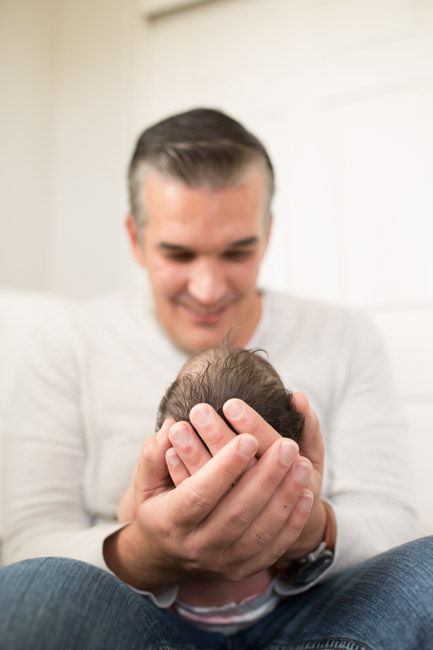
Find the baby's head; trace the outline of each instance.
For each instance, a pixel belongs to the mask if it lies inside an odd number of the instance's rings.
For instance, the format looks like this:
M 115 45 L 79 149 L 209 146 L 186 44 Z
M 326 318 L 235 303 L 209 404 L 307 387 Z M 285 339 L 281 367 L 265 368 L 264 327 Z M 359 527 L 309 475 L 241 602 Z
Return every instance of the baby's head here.
M 189 413 L 193 406 L 199 403 L 209 403 L 233 430 L 231 425 L 224 416 L 222 409 L 225 402 L 232 398 L 240 398 L 255 410 L 281 435 L 298 441 L 301 435 L 304 423 L 302 415 L 295 410 L 292 404 L 292 393 L 285 388 L 280 377 L 270 363 L 257 351 L 234 348 L 225 343 L 192 356 L 183 367 L 175 380 L 168 388 L 159 405 L 156 429 L 160 429 L 166 417 L 170 417 L 177 421 L 189 421 Z

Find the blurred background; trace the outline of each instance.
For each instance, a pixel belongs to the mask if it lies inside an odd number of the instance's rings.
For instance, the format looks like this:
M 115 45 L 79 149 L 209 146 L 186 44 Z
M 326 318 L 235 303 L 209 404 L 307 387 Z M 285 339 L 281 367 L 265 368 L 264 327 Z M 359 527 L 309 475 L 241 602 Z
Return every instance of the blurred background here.
M 224 109 L 262 138 L 274 161 L 277 173 L 274 232 L 261 280 L 264 285 L 323 300 L 341 303 L 367 311 L 383 334 L 395 365 L 412 431 L 416 431 L 416 460 L 420 494 L 423 478 L 431 473 L 433 420 L 433 1 L 425 0 L 0 0 L 0 85 L 2 118 L 0 122 L 0 288 L 34 290 L 81 298 L 115 290 L 140 281 L 128 249 L 123 224 L 127 209 L 126 170 L 136 137 L 143 128 L 171 113 L 201 105 Z M 425 504 L 430 504 L 430 494 L 425 490 Z

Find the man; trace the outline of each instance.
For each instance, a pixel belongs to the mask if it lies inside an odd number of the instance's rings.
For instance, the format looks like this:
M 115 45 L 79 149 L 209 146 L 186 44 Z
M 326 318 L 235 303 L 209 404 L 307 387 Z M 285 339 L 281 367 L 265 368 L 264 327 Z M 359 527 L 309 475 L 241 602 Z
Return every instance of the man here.
M 407 469 L 405 433 L 386 358 L 378 338 L 361 316 L 344 310 L 259 290 L 255 282 L 270 232 L 274 169 L 260 142 L 237 122 L 220 112 L 200 109 L 169 118 L 147 130 L 139 139 L 130 167 L 131 213 L 126 221 L 135 257 L 147 272 L 153 298 L 136 293 L 113 297 L 68 310 L 40 332 L 29 352 L 16 393 L 9 430 L 6 558 L 11 562 L 26 558 L 57 557 L 24 561 L 1 570 L 0 635 L 7 648 L 237 648 L 427 648 L 432 632 L 432 595 L 431 540 L 421 540 L 381 555 L 373 556 L 414 536 L 414 520 Z M 231 330 L 234 346 L 266 348 L 285 385 L 305 390 L 315 408 L 313 413 L 303 392 L 294 394 L 295 407 L 306 419 L 299 452 L 238 398 L 225 403 L 224 413 L 238 437 L 207 404 L 195 405 L 189 417 L 194 426 L 167 420 L 160 431 L 148 437 L 159 395 L 189 354 L 220 343 Z M 282 599 L 266 617 L 230 637 L 201 630 L 166 611 L 176 600 L 178 585 L 211 578 L 239 582 L 276 565 L 284 574 L 273 589 Z M 115 509 L 138 457 L 134 480 L 136 516 L 125 525 L 114 522 Z M 165 460 L 171 446 L 189 475 L 173 489 Z M 325 468 L 319 421 L 327 448 Z

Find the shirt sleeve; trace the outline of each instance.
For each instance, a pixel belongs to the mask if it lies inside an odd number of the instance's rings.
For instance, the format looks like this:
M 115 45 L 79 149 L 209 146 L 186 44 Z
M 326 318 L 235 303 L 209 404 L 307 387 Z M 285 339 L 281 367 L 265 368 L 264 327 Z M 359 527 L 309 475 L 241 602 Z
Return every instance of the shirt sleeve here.
M 392 368 L 382 339 L 366 317 L 349 311 L 335 351 L 335 371 L 330 402 L 322 425 L 325 441 L 325 460 L 329 477 L 326 493 L 322 495 L 332 508 L 336 519 L 336 543 L 333 562 L 320 577 L 308 585 L 298 586 L 283 577 L 276 580 L 275 590 L 282 595 L 300 593 L 344 570 L 371 557 L 417 537 L 418 523 L 414 500 L 410 443 Z
M 336 385 L 332 415 L 329 421 L 329 439 L 328 450 L 330 473 L 330 488 L 328 496 L 336 517 L 337 535 L 334 564 L 329 571 L 328 577 L 372 556 L 415 538 L 419 532 L 413 489 L 412 451 L 402 407 L 389 358 L 380 336 L 365 316 L 353 314 L 350 321 L 348 351 L 344 370 L 340 369 L 340 378 Z
M 103 547 L 105 539 L 125 525 L 113 520 L 101 521 L 86 506 L 83 486 L 85 481 L 87 440 L 84 432 L 85 410 L 83 406 L 82 379 L 85 374 L 85 357 L 80 339 L 74 331 L 67 314 L 59 312 L 38 328 L 28 345 L 10 406 L 6 425 L 4 494 L 5 534 L 2 561 L 7 564 L 29 558 L 48 556 L 62 556 L 83 561 L 110 572 L 104 560 Z M 176 587 L 158 596 L 145 592 L 157 604 L 164 606 L 173 599 Z
M 91 513 L 87 512 L 84 503 L 82 485 L 85 468 L 85 446 L 81 419 L 80 394 L 77 378 L 77 362 L 72 335 L 65 320 L 55 314 L 49 324 L 38 328 L 25 352 L 6 422 L 5 459 L 5 529 L 4 562 L 9 563 L 32 557 L 47 556 L 65 556 L 103 566 L 101 539 L 116 529 L 116 523 L 110 522 L 95 526 Z

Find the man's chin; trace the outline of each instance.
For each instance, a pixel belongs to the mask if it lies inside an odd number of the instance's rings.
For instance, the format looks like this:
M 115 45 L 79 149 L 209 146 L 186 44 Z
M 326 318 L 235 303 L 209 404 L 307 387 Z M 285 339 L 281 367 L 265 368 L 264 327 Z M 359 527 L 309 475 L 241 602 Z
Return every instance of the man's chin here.
M 210 348 L 222 343 L 226 338 L 231 328 L 217 327 L 206 327 L 200 326 L 198 327 L 189 327 L 177 332 L 177 336 L 173 331 L 171 335 L 172 340 L 184 351 L 190 354 L 194 354 Z

